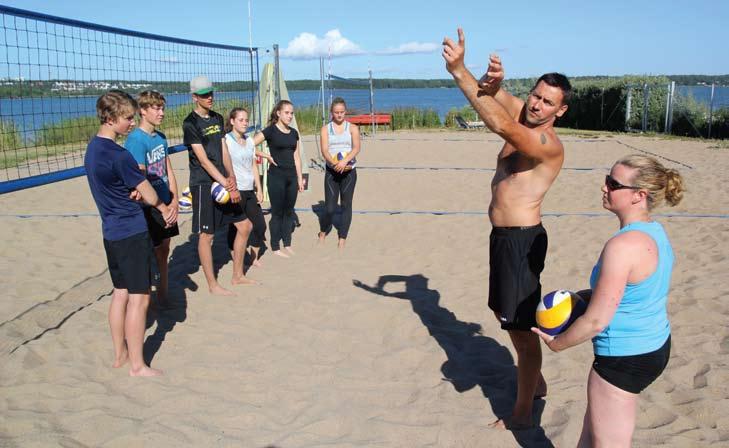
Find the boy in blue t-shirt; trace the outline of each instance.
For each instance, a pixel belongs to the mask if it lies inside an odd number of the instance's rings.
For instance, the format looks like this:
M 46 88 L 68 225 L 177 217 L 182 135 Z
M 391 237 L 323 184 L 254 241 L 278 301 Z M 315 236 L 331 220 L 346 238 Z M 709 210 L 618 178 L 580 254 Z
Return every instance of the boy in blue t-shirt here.
M 161 201 L 165 203 L 172 211 L 176 219 L 178 212 L 178 189 L 175 176 L 168 153 L 168 145 L 165 135 L 156 129 L 161 123 L 164 117 L 166 100 L 161 93 L 154 91 L 144 91 L 139 94 L 137 100 L 141 119 L 138 127 L 131 131 L 124 145 L 127 150 L 131 153 L 148 180 L 154 188 Z M 168 260 L 170 249 L 170 238 L 179 235 L 178 225 L 167 226 L 162 214 L 154 207 L 144 206 L 144 213 L 153 245 L 160 276 L 157 292 L 157 300 L 161 306 L 167 306 L 168 278 Z
M 143 356 L 143 343 L 147 310 L 150 294 L 152 255 L 151 242 L 141 205 L 134 199 L 140 198 L 160 211 L 167 225 L 173 225 L 176 219 L 171 209 L 161 201 L 151 184 L 145 179 L 132 155 L 114 141 L 118 136 L 128 134 L 133 127 L 137 105 L 133 98 L 126 93 L 118 90 L 112 90 L 99 97 L 96 104 L 97 115 L 101 123 L 98 133 L 89 143 L 84 159 L 84 166 L 91 192 L 102 219 L 103 241 L 110 274 L 114 288 L 109 313 L 109 321 L 115 353 L 114 367 L 120 367 L 130 360 L 130 376 L 157 376 L 163 373 L 146 365 Z

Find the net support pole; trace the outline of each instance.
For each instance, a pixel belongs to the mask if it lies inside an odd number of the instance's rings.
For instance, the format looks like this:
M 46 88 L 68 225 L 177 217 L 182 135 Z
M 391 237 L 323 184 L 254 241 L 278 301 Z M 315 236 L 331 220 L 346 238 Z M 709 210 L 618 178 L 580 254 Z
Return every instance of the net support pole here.
M 251 106 L 252 110 L 250 112 L 250 116 L 255 124 L 257 115 L 258 108 L 256 102 L 256 96 L 257 96 L 255 92 L 258 90 L 255 84 L 253 69 L 251 69 L 251 74 L 250 78 L 251 86 Z M 251 68 L 255 67 L 254 66 L 254 61 L 253 56 L 254 52 L 252 48 L 249 52 Z
M 669 116 L 670 110 L 670 97 L 671 85 L 670 82 L 667 86 L 666 103 L 666 109 L 664 123 L 664 133 L 668 133 Z
M 643 111 L 642 115 L 641 128 L 642 132 L 646 132 L 648 129 L 648 110 L 649 104 L 650 88 L 647 83 L 643 83 Z
M 713 107 L 715 92 L 715 85 L 713 82 L 711 86 L 711 91 L 709 105 L 709 112 L 708 131 L 707 138 L 711 138 L 712 127 L 713 117 Z
M 329 46 L 328 53 L 328 58 L 327 81 L 327 85 L 329 92 L 329 99 L 328 104 L 331 104 L 333 99 L 333 95 L 332 72 L 332 63 L 331 50 L 331 46 Z
M 631 86 L 627 86 L 627 94 L 625 114 L 625 130 L 630 130 L 630 122 L 632 103 L 632 88 Z
M 369 103 L 370 108 L 371 122 L 373 135 L 376 135 L 376 128 L 374 112 L 374 96 L 373 87 L 372 70 L 370 69 L 368 70 L 369 76 L 369 81 L 370 105 Z
M 675 91 L 675 81 L 671 81 L 669 88 L 669 105 L 667 115 L 668 113 L 668 121 L 666 129 L 666 133 L 670 134 L 672 130 L 673 107 Z
M 262 95 L 261 90 L 260 74 L 259 59 L 259 53 L 256 49 L 256 54 L 255 63 L 256 61 L 255 69 L 256 77 L 258 81 L 256 88 L 257 95 L 258 111 L 258 125 L 262 130 L 263 126 L 262 106 L 261 95 Z
M 327 122 L 326 118 L 326 106 L 325 85 L 324 62 L 324 57 L 319 57 L 320 65 L 320 95 L 322 103 L 321 104 L 321 111 L 322 125 Z
M 280 81 L 279 48 L 278 44 L 273 44 L 274 58 L 274 86 L 273 90 L 274 94 L 274 102 L 277 103 L 280 101 L 280 88 L 279 90 Z

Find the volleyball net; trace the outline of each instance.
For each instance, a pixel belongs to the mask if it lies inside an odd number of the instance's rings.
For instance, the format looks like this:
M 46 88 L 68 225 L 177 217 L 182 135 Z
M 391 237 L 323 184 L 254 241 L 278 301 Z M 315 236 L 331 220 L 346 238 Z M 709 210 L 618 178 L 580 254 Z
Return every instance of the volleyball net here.
M 57 17 L 0 5 L 0 193 L 83 175 L 83 156 L 86 145 L 99 128 L 95 107 L 97 96 L 111 89 L 121 89 L 133 95 L 146 90 L 157 90 L 165 95 L 167 104 L 165 118 L 161 127 L 171 146 L 181 142 L 183 118 L 192 110 L 189 82 L 194 76 L 207 75 L 215 85 L 215 109 L 223 115 L 232 107 L 247 106 L 251 112 L 252 126 L 261 125 L 260 102 L 257 97 L 259 49 L 194 41 L 139 32 Z M 184 149 L 176 146 L 171 152 Z
M 374 113 L 374 91 L 372 87 L 371 79 L 351 79 L 329 74 L 328 84 L 327 109 L 331 106 L 331 101 L 338 97 L 344 99 L 347 105 L 347 113 L 350 115 L 358 115 Z
M 372 72 L 369 70 L 367 78 L 349 78 L 337 75 L 333 73 L 331 59 L 328 63 L 327 69 L 323 57 L 320 61 L 321 89 L 322 121 L 326 122 L 330 120 L 329 113 L 331 103 L 334 98 L 342 98 L 346 101 L 348 115 L 370 115 L 375 113 L 375 97 L 373 85 Z

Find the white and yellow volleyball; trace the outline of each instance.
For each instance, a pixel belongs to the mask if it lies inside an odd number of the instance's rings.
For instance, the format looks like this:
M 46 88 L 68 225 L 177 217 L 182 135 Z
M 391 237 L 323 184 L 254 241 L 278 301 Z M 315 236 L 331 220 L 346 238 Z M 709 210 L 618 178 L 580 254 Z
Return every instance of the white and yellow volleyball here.
M 538 305 L 536 313 L 536 319 L 538 327 L 544 332 L 553 336 L 559 334 L 570 326 L 575 319 L 584 313 L 587 305 L 577 293 L 565 290 L 556 290 L 544 296 Z
M 344 151 L 336 153 L 332 156 L 333 162 L 334 165 L 343 160 L 348 156 L 349 152 L 345 151 Z M 349 170 L 351 169 L 354 162 L 355 161 L 351 160 L 347 163 L 347 165 L 346 169 Z
M 192 200 L 191 196 L 186 196 L 184 195 L 180 197 L 178 201 L 179 207 L 182 210 L 190 210 L 192 207 Z
M 230 198 L 230 194 L 223 186 L 216 182 L 214 182 L 211 187 L 211 193 L 213 200 L 220 204 L 225 204 L 229 202 Z

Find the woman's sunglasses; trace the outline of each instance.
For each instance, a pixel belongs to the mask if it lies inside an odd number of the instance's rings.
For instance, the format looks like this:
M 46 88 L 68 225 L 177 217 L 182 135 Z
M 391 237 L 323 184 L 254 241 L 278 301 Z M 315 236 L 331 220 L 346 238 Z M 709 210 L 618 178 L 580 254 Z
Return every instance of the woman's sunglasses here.
M 641 190 L 641 187 L 623 185 L 612 177 L 611 175 L 606 175 L 605 180 L 605 185 L 609 191 L 613 191 L 623 189 Z

